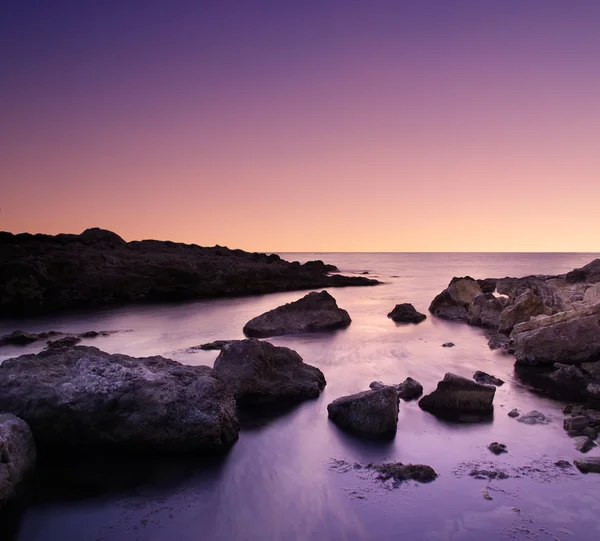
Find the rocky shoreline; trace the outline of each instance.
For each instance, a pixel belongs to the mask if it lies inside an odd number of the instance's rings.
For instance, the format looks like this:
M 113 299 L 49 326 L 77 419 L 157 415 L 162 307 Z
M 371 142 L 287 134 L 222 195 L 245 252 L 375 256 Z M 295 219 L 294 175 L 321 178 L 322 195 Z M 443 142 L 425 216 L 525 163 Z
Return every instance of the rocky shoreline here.
M 276 254 L 251 253 L 219 246 L 209 248 L 167 241 L 150 240 L 127 242 L 111 231 L 94 228 L 77 235 L 67 234 L 52 235 L 13 234 L 0 231 L 0 317 L 49 313 L 67 309 L 94 307 L 135 302 L 158 302 L 241 296 L 317 288 L 378 285 L 380 281 L 362 276 L 343 276 L 335 273 L 338 269 L 319 260 L 302 264 L 283 260 Z

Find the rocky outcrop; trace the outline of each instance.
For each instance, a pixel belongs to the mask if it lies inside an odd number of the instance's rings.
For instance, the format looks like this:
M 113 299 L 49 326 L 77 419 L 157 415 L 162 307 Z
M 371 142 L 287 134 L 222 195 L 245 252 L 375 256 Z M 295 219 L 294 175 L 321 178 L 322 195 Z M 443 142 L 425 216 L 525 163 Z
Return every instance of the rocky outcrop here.
M 5 361 L 0 366 L 0 411 L 10 412 L 25 420 L 31 428 L 40 452 L 61 452 L 66 449 L 93 451 L 105 449 L 140 452 L 165 451 L 224 451 L 237 440 L 239 428 L 236 416 L 234 399 L 224 384 L 215 377 L 212 370 L 205 366 L 187 366 L 159 356 L 143 358 L 136 358 L 118 354 L 108 354 L 94 347 L 76 346 L 64 348 L 55 348 Z
M 50 338 L 64 337 L 53 341 L 55 342 L 60 339 L 77 340 L 93 338 L 100 336 L 108 336 L 117 332 L 118 331 L 85 331 L 87 332 L 77 334 L 73 333 L 66 333 L 55 331 L 50 331 L 38 333 L 30 333 L 18 330 L 16 330 L 10 334 L 0 337 L 0 346 L 7 345 L 27 345 L 37 341 L 46 340 Z M 51 341 L 47 341 L 49 346 Z
M 36 451 L 34 439 L 30 429 L 25 421 L 9 413 L 0 413 L 0 507 L 14 496 L 16 489 L 28 471 L 34 467 L 36 459 Z
M 416 324 L 421 322 L 426 319 L 426 315 L 421 313 L 416 310 L 412 304 L 408 303 L 404 303 L 402 304 L 397 304 L 392 311 L 388 313 L 387 317 L 398 323 L 411 323 Z
M 385 439 L 392 438 L 396 435 L 398 416 L 398 397 L 396 389 L 391 385 L 377 390 L 366 391 L 356 394 L 339 398 L 330 403 L 327 408 L 329 417 L 335 424 L 348 431 L 358 435 L 370 438 Z
M 453 278 L 447 289 L 434 298 L 428 310 L 434 315 L 444 319 L 464 321 L 468 320 L 468 310 L 471 303 L 475 297 L 482 295 L 481 288 L 476 280 L 468 277 L 462 278 Z
M 266 337 L 311 332 L 325 331 L 344 328 L 350 325 L 351 319 L 348 312 L 338 307 L 334 298 L 326 291 L 312 292 L 299 300 L 281 306 L 252 319 L 244 326 L 243 331 L 246 336 L 253 337 Z
M 330 275 L 334 268 L 318 261 L 309 262 L 303 265 L 298 262 L 286 262 L 275 254 L 250 253 L 218 246 L 207 248 L 179 243 L 149 240 L 126 242 L 114 233 L 96 228 L 87 230 L 80 235 L 41 235 L 0 233 L 0 317 L 59 311 L 65 309 L 145 301 L 173 301 L 193 299 L 226 297 L 318 288 L 374 285 L 381 282 L 361 276 Z
M 208 343 L 205 343 L 200 345 L 189 349 L 198 349 L 207 351 L 216 350 L 220 350 L 227 345 L 237 341 L 238 340 L 219 340 Z
M 481 371 L 476 371 L 472 378 L 478 383 L 489 385 L 500 386 L 504 384 L 504 381 L 494 376 Z
M 447 373 L 442 381 L 438 383 L 436 390 L 422 398 L 419 402 L 419 406 L 423 409 L 438 415 L 468 413 L 490 413 L 493 409 L 493 401 L 496 389 L 492 386 L 483 385 L 463 377 Z
M 303 362 L 302 357 L 295 351 L 285 347 L 277 347 L 267 342 L 254 339 L 234 341 L 223 347 L 214 364 L 213 374 L 225 383 L 234 396 L 240 408 L 264 405 L 288 404 L 318 397 L 326 384 L 325 378 L 319 369 Z
M 529 289 L 523 293 L 511 304 L 501 311 L 498 322 L 499 331 L 508 335 L 517 324 L 528 321 L 532 317 L 540 315 L 550 315 L 551 309 L 545 306 L 541 298 Z
M 474 297 L 468 306 L 468 324 L 488 328 L 497 328 L 499 324 L 499 317 L 506 303 L 504 299 L 495 297 L 491 292 Z

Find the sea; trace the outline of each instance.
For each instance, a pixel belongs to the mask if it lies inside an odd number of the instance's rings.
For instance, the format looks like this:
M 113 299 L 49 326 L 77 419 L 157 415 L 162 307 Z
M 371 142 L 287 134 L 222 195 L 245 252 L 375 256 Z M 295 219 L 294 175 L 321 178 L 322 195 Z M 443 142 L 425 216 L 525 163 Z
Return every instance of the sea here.
M 296 350 L 308 364 L 320 367 L 328 382 L 320 398 L 245 423 L 238 442 L 225 457 L 210 459 L 140 457 L 133 462 L 82 458 L 74 463 L 47 464 L 34 476 L 35 494 L 27 503 L 2 511 L 0 538 L 4 541 L 304 541 L 404 540 L 409 541 L 581 540 L 600 539 L 600 474 L 581 474 L 575 467 L 556 467 L 556 460 L 571 461 L 581 455 L 563 429 L 563 403 L 534 394 L 514 373 L 514 357 L 489 349 L 482 329 L 437 319 L 426 311 L 432 299 L 447 286 L 452 276 L 495 277 L 563 273 L 592 261 L 599 254 L 583 253 L 280 253 L 283 258 L 302 262 L 317 259 L 337 265 L 342 273 L 368 276 L 384 282 L 376 287 L 333 288 L 328 290 L 353 319 L 347 330 L 271 338 L 269 342 Z M 161 355 L 189 365 L 212 365 L 219 352 L 187 349 L 212 340 L 244 338 L 242 328 L 250 318 L 307 294 L 297 291 L 259 296 L 167 304 L 122 306 L 0 322 L 0 335 L 17 330 L 79 332 L 91 330 L 121 331 L 82 342 L 109 352 L 140 356 Z M 388 442 L 371 442 L 346 433 L 328 420 L 326 405 L 338 397 L 367 390 L 373 380 L 395 385 L 409 376 L 421 382 L 428 394 L 448 372 L 471 378 L 478 369 L 506 380 L 496 391 L 493 419 L 475 424 L 443 421 L 420 409 L 417 402 L 401 402 L 396 438 Z M 431 465 L 440 476 L 430 483 L 380 481 L 365 465 L 387 461 Z M 398 325 L 386 316 L 396 304 L 407 302 L 429 316 L 420 324 Z M 536 409 L 550 418 L 548 425 L 526 425 L 506 415 L 514 407 L 525 413 Z M 0 348 L 0 360 L 39 351 L 44 344 Z M 478 479 L 468 474 L 476 469 L 503 471 L 507 479 Z M 505 444 L 509 453 L 495 456 L 486 447 L 495 441 Z M 599 447 L 587 455 L 600 456 Z M 441 347 L 451 341 L 456 347 Z

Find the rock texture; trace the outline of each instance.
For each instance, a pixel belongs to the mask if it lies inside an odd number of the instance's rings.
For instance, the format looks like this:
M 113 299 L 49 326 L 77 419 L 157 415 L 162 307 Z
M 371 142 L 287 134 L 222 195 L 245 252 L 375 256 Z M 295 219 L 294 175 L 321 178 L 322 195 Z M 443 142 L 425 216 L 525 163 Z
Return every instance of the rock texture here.
M 428 310 L 435 316 L 445 319 L 466 321 L 468 318 L 468 310 L 470 305 L 474 298 L 482 294 L 481 288 L 477 281 L 468 276 L 463 278 L 453 278 L 447 289 L 434 298 Z
M 396 385 L 396 389 L 398 393 L 398 397 L 406 401 L 414 400 L 423 394 L 423 386 L 417 381 L 410 377 L 408 377 L 403 383 Z
M 318 397 L 326 384 L 325 378 L 319 369 L 303 362 L 302 357 L 296 352 L 288 348 L 275 346 L 267 342 L 253 339 L 232 342 L 223 347 L 214 364 L 213 374 L 225 383 L 234 396 L 239 407 L 249 407 L 270 404 L 288 404 Z
M 358 435 L 370 438 L 385 439 L 394 437 L 397 429 L 398 413 L 398 398 L 396 389 L 391 385 L 377 390 L 366 391 L 356 394 L 339 398 L 329 404 L 327 408 L 329 417 L 332 421 L 342 428 Z
M 244 326 L 243 331 L 246 336 L 253 337 L 264 337 L 311 332 L 325 331 L 344 328 L 350 325 L 351 319 L 348 312 L 338 307 L 334 298 L 326 291 L 312 292 L 299 300 L 281 306 L 252 319 Z
M 419 405 L 422 409 L 438 414 L 453 413 L 484 413 L 493 411 L 493 401 L 496 389 L 492 386 L 482 385 L 466 378 L 449 373 L 447 373 L 442 381 L 439 382 L 436 390 L 425 396 L 419 401 Z
M 473 374 L 473 379 L 478 383 L 489 385 L 500 386 L 504 384 L 504 381 L 494 376 L 481 371 L 476 371 L 474 375 Z
M 394 308 L 387 316 L 397 323 L 412 323 L 416 324 L 421 322 L 426 319 L 426 315 L 421 313 L 416 310 L 412 304 L 408 303 L 401 304 L 397 304 Z
M 28 471 L 34 467 L 36 459 L 36 451 L 34 439 L 30 429 L 25 421 L 9 413 L 0 413 L 0 507 L 13 497 L 18 486 Z
M 436 479 L 438 475 L 433 468 L 427 465 L 419 464 L 403 464 L 399 462 L 397 463 L 387 463 L 369 466 L 379 473 L 378 478 L 385 481 L 391 479 L 400 482 L 408 480 L 413 480 L 423 483 L 430 482 Z
M 223 383 L 214 377 L 211 368 L 203 366 L 187 366 L 162 357 L 135 358 L 118 354 L 109 354 L 92 347 L 77 346 L 46 350 L 36 355 L 26 355 L 3 362 L 0 366 L 0 411 L 10 412 L 25 420 L 30 426 L 40 451 L 60 452 L 64 449 L 154 451 L 221 451 L 227 449 L 237 440 L 239 428 L 233 397 Z
M 583 473 L 600 473 L 600 455 L 595 457 L 590 457 L 575 459 L 574 462 L 575 466 Z
M 379 281 L 360 276 L 349 277 L 329 274 L 334 268 L 320 261 L 312 261 L 302 265 L 297 262 L 288 263 L 275 254 L 250 253 L 218 246 L 207 248 L 179 243 L 149 240 L 126 242 L 113 232 L 95 228 L 86 230 L 81 235 L 61 234 L 56 236 L 23 234 L 0 233 L 0 315 L 21 315 L 56 311 L 69 308 L 78 308 L 138 301 L 169 301 L 236 296 L 296 290 L 332 287 L 376 285 Z

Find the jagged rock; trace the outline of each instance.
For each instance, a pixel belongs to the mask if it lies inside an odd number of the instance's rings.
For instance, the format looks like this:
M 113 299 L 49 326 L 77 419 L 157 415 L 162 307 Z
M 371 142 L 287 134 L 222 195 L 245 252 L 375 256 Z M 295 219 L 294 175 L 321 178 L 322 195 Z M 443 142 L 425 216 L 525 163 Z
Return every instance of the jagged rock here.
M 405 464 L 399 463 L 386 463 L 378 465 L 372 465 L 369 467 L 379 472 L 378 478 L 385 481 L 391 479 L 400 482 L 407 480 L 412 480 L 424 483 L 434 481 L 438 476 L 434 469 L 427 465 L 417 464 Z
M 237 341 L 238 340 L 219 340 L 208 343 L 202 344 L 199 346 L 194 347 L 194 349 L 209 350 L 221 350 L 225 346 Z
M 398 393 L 398 397 L 406 401 L 409 401 L 417 398 L 422 395 L 423 391 L 423 386 L 417 381 L 410 377 L 409 377 L 402 383 L 397 385 L 396 389 Z
M 473 379 L 478 383 L 489 385 L 500 386 L 504 384 L 504 381 L 494 376 L 481 371 L 476 371 L 474 375 L 473 374 Z
M 16 489 L 26 474 L 35 465 L 36 453 L 35 443 L 30 429 L 26 422 L 10 413 L 0 413 L 0 507 L 14 496 Z
M 416 324 L 421 322 L 426 319 L 426 315 L 421 313 L 416 310 L 412 304 L 408 303 L 401 304 L 397 304 L 394 308 L 387 316 L 397 323 L 412 323 Z
M 52 341 L 48 341 L 47 344 L 46 349 L 51 349 L 67 347 L 71 347 L 76 345 L 81 342 L 81 338 L 77 336 L 66 336 Z
M 339 398 L 330 403 L 327 408 L 329 417 L 332 421 L 342 428 L 358 435 L 373 438 L 392 438 L 396 435 L 398 416 L 398 396 L 395 388 L 390 386 L 375 390 L 371 390 Z
M 508 413 L 508 416 L 512 418 L 516 418 L 520 416 L 520 412 L 517 408 L 513 409 Z
M 211 369 L 205 366 L 187 366 L 159 356 L 142 358 L 106 353 L 94 347 L 77 346 L 68 348 L 55 348 L 5 361 L 0 366 L 0 409 L 18 415 L 30 425 L 40 452 L 61 452 L 65 449 L 92 451 L 107 449 L 148 452 L 157 451 L 221 451 L 227 449 L 237 440 L 239 428 L 233 397 L 222 382 L 215 378 Z
M 442 343 L 442 347 L 447 348 L 455 347 L 455 344 L 451 342 L 447 342 L 443 344 Z
M 351 319 L 348 312 L 338 307 L 334 298 L 326 290 L 319 293 L 312 292 L 297 301 L 281 306 L 252 319 L 244 326 L 243 331 L 246 336 L 253 337 L 265 337 L 299 333 L 323 331 L 344 328 L 350 325 Z
M 527 424 L 531 425 L 538 424 L 548 424 L 550 421 L 550 419 L 542 413 L 536 410 L 533 410 L 528 413 L 517 418 L 517 421 Z
M 468 276 L 463 278 L 453 278 L 447 289 L 446 289 L 434 298 L 428 310 L 436 316 L 445 319 L 466 321 L 468 318 L 468 308 L 474 298 L 482 294 L 479 284 L 473 279 Z
M 383 382 L 379 381 L 374 381 L 370 383 L 369 387 L 373 390 L 378 390 L 383 388 L 387 386 L 388 385 L 383 384 Z
M 567 431 L 575 431 L 580 432 L 587 428 L 590 424 L 588 418 L 582 415 L 582 416 L 571 417 L 564 419 L 563 428 Z
M 515 325 L 527 321 L 532 317 L 544 314 L 549 315 L 552 311 L 544 305 L 542 299 L 529 289 L 517 297 L 513 304 L 506 306 L 502 311 L 499 317 L 498 324 L 498 328 L 500 332 L 509 334 Z
M 600 456 L 593 457 L 589 457 L 576 459 L 574 461 L 575 466 L 583 473 L 600 473 Z
M 468 323 L 471 325 L 492 328 L 497 328 L 500 314 L 504 307 L 504 300 L 496 297 L 491 293 L 487 293 L 475 297 L 468 306 Z
M 493 453 L 497 455 L 504 453 L 508 453 L 506 444 L 501 444 L 497 442 L 492 442 L 488 447 L 489 450 Z
M 303 362 L 302 357 L 294 350 L 284 347 L 277 347 L 268 342 L 251 339 L 232 342 L 224 346 L 214 363 L 214 375 L 225 383 L 234 396 L 239 407 L 248 407 L 266 404 L 279 404 L 293 403 L 318 397 L 326 383 L 325 378 L 319 369 Z
M 0 345 L 26 345 L 35 341 L 38 340 L 38 335 L 18 330 L 16 330 L 10 334 L 2 336 L 0 339 Z
M 479 285 L 481 289 L 482 293 L 486 294 L 487 293 L 494 293 L 496 289 L 497 278 L 488 278 L 486 279 L 480 279 L 476 280 Z
M 439 382 L 435 391 L 423 397 L 419 402 L 419 406 L 423 409 L 437 414 L 452 413 L 484 413 L 493 411 L 493 401 L 496 389 L 492 386 L 482 385 L 466 378 L 449 373 L 447 373 L 442 381 Z
M 575 447 L 579 452 L 586 453 L 596 446 L 593 440 L 586 436 L 579 436 L 574 438 L 574 443 Z

